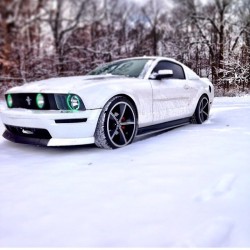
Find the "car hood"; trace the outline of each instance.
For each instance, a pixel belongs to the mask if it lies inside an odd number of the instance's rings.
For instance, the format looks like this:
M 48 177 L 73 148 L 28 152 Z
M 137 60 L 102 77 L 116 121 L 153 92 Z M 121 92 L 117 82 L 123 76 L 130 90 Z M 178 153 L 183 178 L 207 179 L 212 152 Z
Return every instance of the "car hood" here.
M 33 82 L 27 83 L 21 86 L 11 88 L 11 89 L 6 92 L 9 93 L 73 93 L 73 92 L 87 87 L 91 85 L 91 86 L 95 85 L 104 84 L 108 82 L 116 82 L 119 78 L 120 80 L 124 79 L 129 80 L 129 79 L 123 76 L 105 75 L 100 75 L 96 76 L 92 75 L 87 75 L 89 76 L 82 76 L 64 77 L 60 77 L 47 79 Z

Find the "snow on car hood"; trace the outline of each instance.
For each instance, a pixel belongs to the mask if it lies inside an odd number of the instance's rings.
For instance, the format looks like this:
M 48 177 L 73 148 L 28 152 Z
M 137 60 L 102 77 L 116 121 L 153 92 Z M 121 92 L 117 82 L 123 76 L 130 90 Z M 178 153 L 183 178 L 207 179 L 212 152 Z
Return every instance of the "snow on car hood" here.
M 86 76 L 61 77 L 47 79 L 33 82 L 27 83 L 21 86 L 11 88 L 11 89 L 7 91 L 7 93 L 11 92 L 12 93 L 36 93 L 40 92 L 45 93 L 67 93 L 72 92 L 76 90 L 81 89 L 87 86 L 95 84 L 100 84 L 109 81 L 113 81 L 118 79 L 122 79 L 126 78 L 125 76 L 105 75 L 88 75 Z

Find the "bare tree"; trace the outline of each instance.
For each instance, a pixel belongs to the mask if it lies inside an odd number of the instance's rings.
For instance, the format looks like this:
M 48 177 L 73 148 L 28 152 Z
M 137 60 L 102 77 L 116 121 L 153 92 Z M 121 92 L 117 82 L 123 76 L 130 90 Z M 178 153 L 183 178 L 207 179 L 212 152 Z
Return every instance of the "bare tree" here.
M 173 57 L 188 65 L 198 73 L 211 78 L 217 89 L 222 87 L 224 94 L 232 88 L 242 91 L 250 88 L 250 0 L 213 0 L 205 2 L 201 0 L 178 0 L 172 1 L 148 0 L 140 5 L 134 1 L 122 0 L 1 0 L 0 8 L 0 92 L 4 91 L 7 87 L 27 81 L 46 78 L 46 77 L 84 74 L 97 65 L 109 61 L 130 56 L 159 55 Z
M 156 0 L 148 0 L 142 8 L 142 9 L 144 24 L 149 30 L 148 35 L 146 38 L 147 40 L 151 40 L 151 51 L 150 51 L 152 55 L 159 55 L 160 51 L 159 50 L 159 43 L 161 43 L 162 36 L 164 32 L 165 25 L 164 25 L 167 21 L 167 16 L 168 12 L 167 11 L 170 7 L 171 6 L 166 4 L 168 3 L 162 1 Z
M 76 1 L 57 0 L 51 1 L 48 5 L 44 7 L 47 17 L 41 20 L 47 22 L 51 29 L 54 42 L 54 47 L 58 60 L 57 67 L 57 71 L 58 75 L 63 74 L 64 60 L 64 45 L 69 37 L 77 28 L 81 20 L 82 15 L 85 9 L 87 2 L 86 0 Z
M 0 80 L 4 86 L 11 86 L 15 82 L 23 83 L 31 72 L 32 57 L 33 58 L 39 55 L 41 34 L 40 33 L 40 28 L 39 19 L 42 15 L 41 8 L 45 1 L 46 0 L 23 0 L 25 1 L 18 0 L 14 1 L 8 0 L 4 0 L 0 2 L 0 31 L 1 35 L 0 44 Z

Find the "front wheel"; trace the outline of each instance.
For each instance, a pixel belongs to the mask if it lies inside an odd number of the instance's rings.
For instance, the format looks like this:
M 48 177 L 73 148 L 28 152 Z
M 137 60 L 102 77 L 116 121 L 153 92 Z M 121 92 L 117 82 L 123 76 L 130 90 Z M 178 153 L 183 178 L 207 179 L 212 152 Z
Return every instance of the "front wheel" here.
M 207 96 L 203 95 L 199 100 L 194 114 L 194 119 L 196 123 L 201 124 L 207 120 L 209 116 L 209 101 Z
M 135 108 L 133 104 L 128 100 L 125 97 L 119 96 L 112 98 L 104 107 L 98 121 L 97 126 L 95 133 L 95 143 L 98 147 L 103 148 L 112 149 L 124 147 L 132 142 L 136 134 L 137 130 L 137 116 Z

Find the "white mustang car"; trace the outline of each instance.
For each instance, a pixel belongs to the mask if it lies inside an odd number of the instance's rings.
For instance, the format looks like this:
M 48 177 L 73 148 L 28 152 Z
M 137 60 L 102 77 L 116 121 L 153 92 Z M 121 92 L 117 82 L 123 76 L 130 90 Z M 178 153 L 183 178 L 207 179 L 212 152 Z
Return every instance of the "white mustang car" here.
M 130 144 L 136 136 L 179 126 L 195 121 L 200 124 L 207 120 L 214 96 L 214 88 L 211 82 L 206 78 L 201 78 L 189 68 L 173 59 L 161 57 L 139 57 L 120 60 L 98 67 L 85 76 L 54 78 L 35 82 L 12 88 L 6 92 L 5 96 L 7 104 L 7 108 L 1 114 L 3 122 L 6 128 L 3 137 L 12 142 L 51 146 L 62 146 L 88 144 L 94 143 L 100 148 L 119 148 Z

